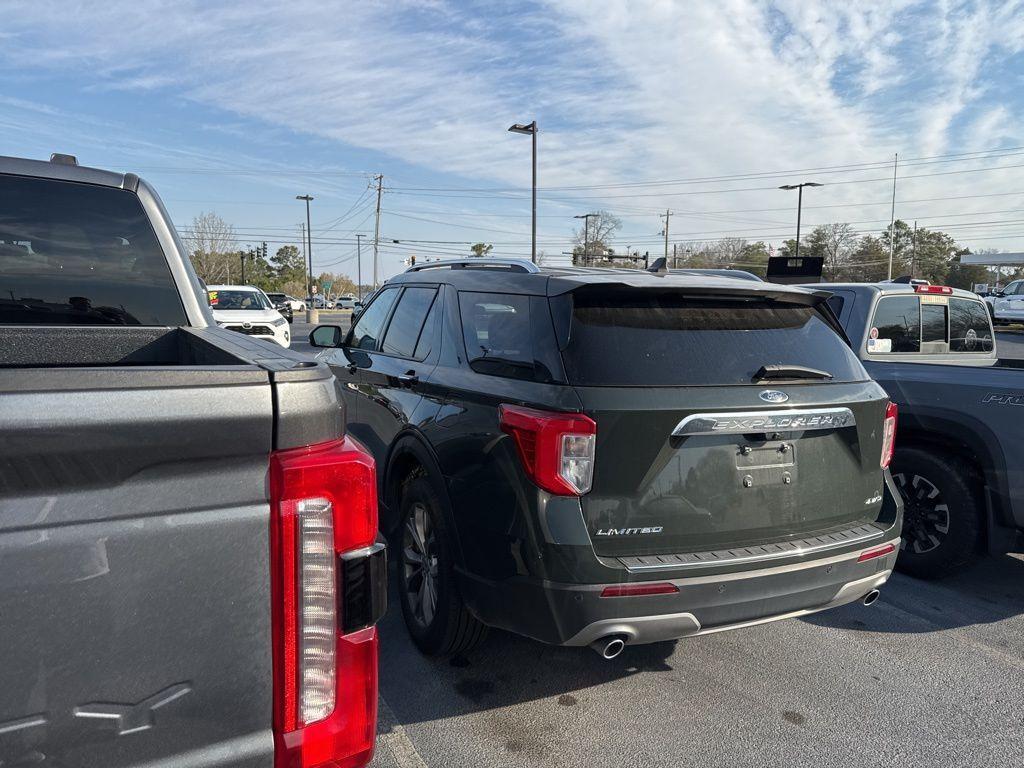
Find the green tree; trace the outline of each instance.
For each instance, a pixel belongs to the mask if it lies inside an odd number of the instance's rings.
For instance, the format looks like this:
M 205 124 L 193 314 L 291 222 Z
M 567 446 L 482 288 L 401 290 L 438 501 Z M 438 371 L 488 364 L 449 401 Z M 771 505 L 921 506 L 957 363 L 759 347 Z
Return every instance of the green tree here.
M 470 250 L 473 257 L 487 257 L 493 249 L 493 245 L 480 242 L 470 245 Z

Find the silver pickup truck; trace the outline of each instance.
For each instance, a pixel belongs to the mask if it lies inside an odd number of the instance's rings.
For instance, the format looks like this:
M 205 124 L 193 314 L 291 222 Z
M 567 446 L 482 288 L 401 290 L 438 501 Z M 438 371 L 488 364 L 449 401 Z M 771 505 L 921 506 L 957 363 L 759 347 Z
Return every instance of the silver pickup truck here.
M 378 637 L 374 625 L 384 607 L 384 552 L 377 540 L 375 467 L 365 450 L 345 434 L 345 416 L 335 379 L 327 368 L 268 343 L 217 327 L 185 252 L 155 192 L 136 176 L 79 167 L 69 157 L 49 163 L 0 157 L 0 650 L 0 766 L 284 768 L 366 764 L 371 758 L 375 734 Z
M 904 498 L 904 534 L 897 568 L 921 577 L 941 577 L 971 562 L 978 554 L 1021 550 L 1024 515 L 1024 362 L 998 358 L 989 311 L 977 294 L 944 286 L 890 282 L 874 284 L 817 284 L 812 287 L 832 291 L 828 304 L 841 322 L 867 370 L 899 406 L 899 429 L 891 473 Z

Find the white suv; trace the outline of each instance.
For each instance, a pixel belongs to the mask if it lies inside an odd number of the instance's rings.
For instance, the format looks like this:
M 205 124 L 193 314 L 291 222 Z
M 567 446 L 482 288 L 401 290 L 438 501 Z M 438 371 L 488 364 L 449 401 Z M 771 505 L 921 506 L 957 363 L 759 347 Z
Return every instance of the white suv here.
M 287 320 L 274 308 L 272 303 L 262 290 L 252 286 L 230 285 L 211 285 L 207 288 L 210 305 L 215 319 L 221 327 L 255 337 L 271 340 L 286 348 L 290 347 L 290 333 Z

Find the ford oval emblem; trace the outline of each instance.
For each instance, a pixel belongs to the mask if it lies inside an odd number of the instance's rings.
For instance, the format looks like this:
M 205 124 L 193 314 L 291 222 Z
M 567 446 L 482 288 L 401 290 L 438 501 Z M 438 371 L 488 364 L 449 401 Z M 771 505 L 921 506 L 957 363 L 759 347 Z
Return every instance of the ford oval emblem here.
M 760 399 L 770 403 L 783 403 L 788 401 L 789 397 L 786 393 L 776 390 L 766 390 L 759 393 Z

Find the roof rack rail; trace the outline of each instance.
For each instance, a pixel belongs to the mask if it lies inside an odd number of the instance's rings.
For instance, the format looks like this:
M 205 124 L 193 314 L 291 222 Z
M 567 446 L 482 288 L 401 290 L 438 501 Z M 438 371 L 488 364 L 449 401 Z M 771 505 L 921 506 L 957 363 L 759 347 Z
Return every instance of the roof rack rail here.
M 537 273 L 541 271 L 537 265 L 526 259 L 486 257 L 470 257 L 468 258 L 443 260 L 419 264 L 409 267 L 405 272 L 415 272 L 433 269 L 447 268 L 452 269 L 473 269 L 504 268 L 510 271 L 516 271 L 526 273 Z

